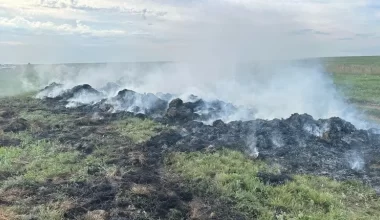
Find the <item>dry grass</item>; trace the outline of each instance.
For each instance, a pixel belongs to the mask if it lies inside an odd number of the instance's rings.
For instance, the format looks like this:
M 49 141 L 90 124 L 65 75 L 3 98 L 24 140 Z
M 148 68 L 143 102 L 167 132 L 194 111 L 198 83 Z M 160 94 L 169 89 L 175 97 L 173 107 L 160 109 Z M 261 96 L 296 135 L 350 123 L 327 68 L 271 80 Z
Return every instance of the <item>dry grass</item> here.
M 130 160 L 133 164 L 134 165 L 142 165 L 146 164 L 146 159 L 145 155 L 142 152 L 136 151 L 132 152 L 129 152 L 128 155 L 129 162 Z
M 12 211 L 5 207 L 0 206 L 0 220 L 13 220 L 18 219 L 18 215 L 17 217 L 16 213 L 12 212 Z
M 5 209 L 1 207 L 0 208 L 0 220 L 13 220 L 17 219 L 17 216 L 12 212 Z
M 58 208 L 64 212 L 65 212 L 76 207 L 78 205 L 72 200 L 66 200 L 62 202 L 61 202 L 58 207 Z
M 86 214 L 84 218 L 84 220 L 105 220 L 109 218 L 109 216 L 107 212 L 103 210 L 94 210 L 96 211 L 91 211 Z
M 379 66 L 361 65 L 350 65 L 344 64 L 340 65 L 332 64 L 330 65 L 328 65 L 327 68 L 330 72 L 336 73 L 349 74 L 380 74 L 380 64 Z
M 17 188 L 11 188 L 4 190 L 0 190 L 1 198 L 1 200 L 7 203 L 11 203 L 19 201 L 22 198 L 24 198 L 28 196 L 31 192 L 20 188 L 15 187 Z
M 211 219 L 209 218 L 213 216 L 213 213 L 211 213 L 211 207 L 205 204 L 199 199 L 194 199 L 194 200 L 190 202 L 190 219 L 198 220 L 207 219 Z
M 136 195 L 149 195 L 153 192 L 155 191 L 153 187 L 148 185 L 136 184 L 134 184 L 131 188 L 131 193 L 135 194 Z
M 326 67 L 329 72 L 337 73 L 350 74 L 380 74 L 380 57 L 378 56 L 370 56 L 368 57 L 341 57 L 329 58 L 323 59 Z
M 376 163 L 378 164 L 372 164 L 370 167 L 370 169 L 380 169 L 380 163 Z

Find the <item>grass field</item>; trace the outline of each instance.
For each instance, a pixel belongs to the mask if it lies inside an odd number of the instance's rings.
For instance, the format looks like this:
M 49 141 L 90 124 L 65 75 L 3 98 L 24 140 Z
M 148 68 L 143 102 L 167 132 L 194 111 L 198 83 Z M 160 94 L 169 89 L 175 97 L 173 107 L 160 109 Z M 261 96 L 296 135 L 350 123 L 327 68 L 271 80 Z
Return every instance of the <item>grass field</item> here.
M 380 119 L 380 57 L 373 56 L 375 57 L 354 57 L 332 58 L 325 58 L 324 60 L 327 71 L 333 74 L 333 78 L 335 83 L 347 100 L 366 112 L 369 115 L 375 119 Z
M 276 173 L 276 169 L 270 167 L 261 161 L 253 161 L 249 159 L 241 153 L 229 150 L 223 150 L 213 153 L 176 153 L 170 156 L 170 166 L 173 171 L 178 173 L 189 181 L 189 183 L 201 189 L 199 193 L 213 195 L 217 194 L 222 198 L 230 199 L 236 202 L 234 208 L 240 211 L 250 220 L 254 216 L 258 219 L 266 220 L 277 219 L 324 219 L 328 220 L 339 219 L 372 219 L 380 214 L 379 210 L 380 204 L 378 199 L 373 190 L 355 182 L 342 182 L 334 181 L 328 178 L 311 176 L 299 175 L 294 176 L 292 181 L 280 186 L 267 185 L 257 178 L 257 173 L 261 172 Z M 277 214 L 273 219 L 273 213 Z
M 372 56 L 370 57 L 348 57 L 330 58 L 326 58 L 322 59 L 326 66 L 329 71 L 336 74 L 380 74 L 380 57 L 378 56 Z
M 341 74 L 334 74 L 334 81 L 347 97 L 350 101 L 354 103 L 369 104 L 376 104 L 374 105 L 380 104 L 380 75 L 374 74 L 369 75 L 361 74 L 345 74 L 339 73 Z
M 340 182 L 328 178 L 304 175 L 293 175 L 291 180 L 281 185 L 269 185 L 257 177 L 259 173 L 278 175 L 278 167 L 272 166 L 261 160 L 254 160 L 238 151 L 224 149 L 208 152 L 171 152 L 163 155 L 158 143 L 153 146 L 144 144 L 161 133 L 175 128 L 166 127 L 150 120 L 131 117 L 98 121 L 89 116 L 84 116 L 74 110 L 57 112 L 57 109 L 45 105 L 42 101 L 24 95 L 8 98 L 0 97 L 0 170 L 0 220 L 18 219 L 58 220 L 63 219 L 107 219 L 108 215 L 128 217 L 122 219 L 303 219 L 380 219 L 380 201 L 374 190 L 357 182 L 346 181 Z M 337 86 L 350 102 L 365 110 L 373 117 L 380 118 L 380 57 L 358 57 L 354 58 L 324 58 L 327 70 L 332 73 Z M 0 96 L 17 94 L 18 77 L 13 77 L 13 72 L 0 71 Z M 6 125 L 20 118 L 26 120 L 28 124 L 22 131 L 6 132 Z

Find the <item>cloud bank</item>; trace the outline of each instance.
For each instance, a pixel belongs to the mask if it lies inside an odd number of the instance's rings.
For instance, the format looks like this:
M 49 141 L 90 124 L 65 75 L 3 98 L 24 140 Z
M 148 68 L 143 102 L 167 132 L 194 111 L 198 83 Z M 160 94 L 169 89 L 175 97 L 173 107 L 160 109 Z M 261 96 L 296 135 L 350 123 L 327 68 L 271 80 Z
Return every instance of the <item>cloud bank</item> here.
M 289 59 L 303 57 L 351 55 L 372 55 L 380 52 L 373 49 L 380 43 L 378 24 L 380 20 L 378 2 L 370 0 L 348 1 L 338 0 L 283 0 L 279 1 L 269 0 L 195 0 L 189 1 L 171 0 L 10 0 L 0 0 L 0 42 L 14 42 L 10 44 L 0 44 L 0 59 L 2 63 L 27 63 L 102 62 L 176 60 L 203 59 L 215 54 L 246 60 L 259 59 Z

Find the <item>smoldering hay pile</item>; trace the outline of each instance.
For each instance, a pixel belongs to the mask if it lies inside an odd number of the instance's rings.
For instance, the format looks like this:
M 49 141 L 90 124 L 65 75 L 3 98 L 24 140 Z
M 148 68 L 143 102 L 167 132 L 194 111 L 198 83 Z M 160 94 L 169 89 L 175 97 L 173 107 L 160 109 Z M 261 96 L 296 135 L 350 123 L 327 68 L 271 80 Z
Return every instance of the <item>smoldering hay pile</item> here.
M 128 89 L 124 89 L 117 84 L 113 83 L 109 83 L 105 86 L 97 90 L 87 84 L 79 85 L 67 90 L 63 84 L 52 83 L 37 94 L 37 98 L 52 100 L 56 101 L 68 108 L 86 108 L 89 112 L 100 111 L 105 111 L 114 113 L 123 111 L 130 112 L 137 114 L 144 114 L 154 118 L 159 118 L 164 116 L 173 117 L 182 121 L 192 120 L 201 121 L 205 123 L 210 123 L 218 119 L 222 119 L 229 122 L 233 116 L 239 114 L 239 117 L 250 118 L 254 118 L 255 113 L 254 109 L 242 109 L 228 103 L 218 100 L 206 101 L 194 95 L 190 95 L 186 98 L 188 102 L 184 102 L 175 95 L 166 93 L 160 93 L 156 94 L 150 93 L 146 93 L 142 94 Z M 172 111 L 175 107 L 175 112 Z
M 163 150 L 177 149 L 191 151 L 204 149 L 211 150 L 221 147 L 227 147 L 242 150 L 254 158 L 264 159 L 270 163 L 281 167 L 283 173 L 292 173 L 326 175 L 340 180 L 345 179 L 360 179 L 380 190 L 380 133 L 374 129 L 366 130 L 358 129 L 349 122 L 337 117 L 316 120 L 311 115 L 295 113 L 286 119 L 263 120 L 255 119 L 255 110 L 241 108 L 219 100 L 206 101 L 194 95 L 188 96 L 187 100 L 183 100 L 172 94 L 155 94 L 149 93 L 143 94 L 123 88 L 116 84 L 110 83 L 98 90 L 87 84 L 77 86 L 66 90 L 64 85 L 53 83 L 40 91 L 37 97 L 53 104 L 57 108 L 71 108 L 82 112 L 86 114 L 102 116 L 124 112 L 129 112 L 141 117 L 147 117 L 164 124 L 173 125 L 174 129 L 163 133 L 151 139 L 147 144 Z M 248 120 L 230 120 L 235 114 L 244 115 Z

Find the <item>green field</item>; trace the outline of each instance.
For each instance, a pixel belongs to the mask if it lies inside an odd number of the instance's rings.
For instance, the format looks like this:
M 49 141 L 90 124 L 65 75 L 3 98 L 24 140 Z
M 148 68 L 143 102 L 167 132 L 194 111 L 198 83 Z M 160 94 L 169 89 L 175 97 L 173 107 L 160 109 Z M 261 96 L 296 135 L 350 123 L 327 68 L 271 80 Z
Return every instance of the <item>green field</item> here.
M 369 104 L 377 105 L 380 104 L 380 75 L 374 74 L 369 75 L 363 74 L 343 74 L 334 74 L 334 80 L 340 90 L 344 91 L 343 92 L 350 101 L 354 103 Z
M 271 167 L 261 161 L 253 161 L 249 159 L 241 153 L 229 150 L 222 150 L 214 153 L 176 153 L 170 156 L 170 162 L 172 171 L 178 173 L 189 181 L 189 184 L 201 189 L 200 193 L 211 196 L 219 194 L 220 198 L 230 199 L 236 202 L 234 208 L 242 213 L 248 219 L 252 219 L 253 215 L 258 219 L 266 220 L 277 219 L 294 219 L 311 220 L 324 219 L 328 220 L 339 219 L 372 219 L 380 214 L 377 210 L 380 206 L 378 198 L 372 190 L 356 182 L 342 182 L 334 181 L 328 178 L 302 175 L 298 175 L 294 176 L 294 180 L 284 185 L 276 186 L 266 185 L 256 177 L 258 172 L 276 173 L 276 168 Z M 279 213 L 273 218 L 275 212 Z
M 377 120 L 380 118 L 380 57 L 345 57 L 341 58 L 325 58 L 324 60 L 327 71 L 333 74 L 334 81 L 338 88 L 349 102 L 355 105 Z
M 337 74 L 380 74 L 380 57 L 378 56 L 373 56 L 369 57 L 350 57 L 328 58 L 323 58 L 322 60 L 326 66 L 327 69 L 331 72 Z

